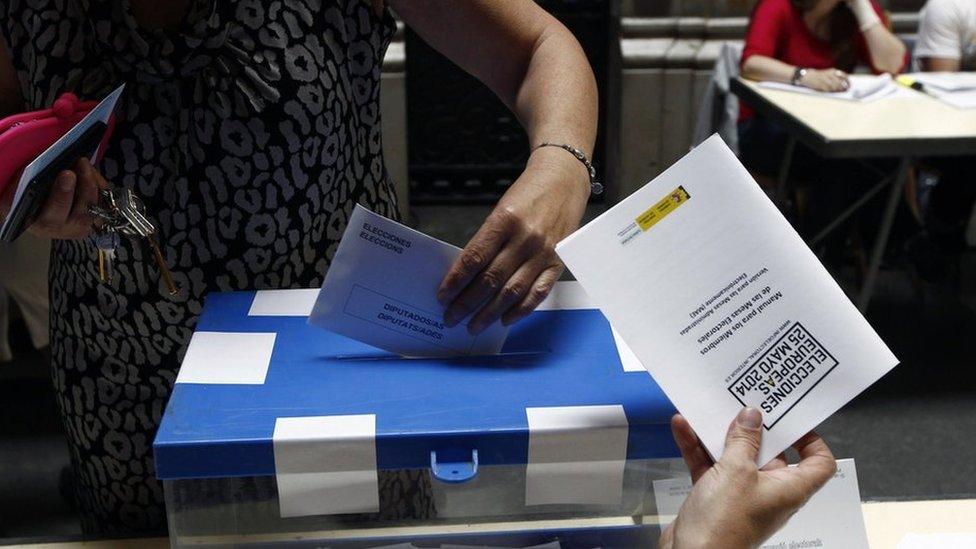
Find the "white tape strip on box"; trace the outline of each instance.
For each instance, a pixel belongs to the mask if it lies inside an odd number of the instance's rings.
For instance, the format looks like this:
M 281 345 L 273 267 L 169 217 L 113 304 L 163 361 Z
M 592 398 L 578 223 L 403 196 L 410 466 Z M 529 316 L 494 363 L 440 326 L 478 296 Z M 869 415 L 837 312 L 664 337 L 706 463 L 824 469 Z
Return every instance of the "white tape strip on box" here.
M 316 288 L 309 289 L 261 290 L 256 292 L 247 316 L 273 316 L 306 317 L 310 315 L 320 290 Z
M 264 384 L 274 348 L 276 333 L 245 333 L 211 332 L 202 331 L 193 334 L 175 383 L 226 384 Z
M 283 417 L 277 419 L 273 435 L 273 445 L 280 512 L 282 518 L 305 516 L 368 512 L 377 512 L 379 508 L 378 479 L 376 464 L 376 426 L 375 415 L 348 415 L 342 416 Z
M 529 431 L 529 445 L 526 478 L 526 505 L 575 504 L 616 505 L 621 501 L 629 428 L 625 413 L 621 405 L 601 406 L 542 407 L 526 409 Z

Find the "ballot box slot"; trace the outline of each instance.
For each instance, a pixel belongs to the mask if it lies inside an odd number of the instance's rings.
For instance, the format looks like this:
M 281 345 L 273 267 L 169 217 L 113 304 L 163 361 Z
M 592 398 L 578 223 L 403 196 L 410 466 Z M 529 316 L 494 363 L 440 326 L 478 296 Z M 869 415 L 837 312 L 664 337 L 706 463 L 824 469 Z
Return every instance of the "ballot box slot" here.
M 500 352 L 496 354 L 486 355 L 464 355 L 453 357 L 436 357 L 433 359 L 457 362 L 461 362 L 477 360 L 495 360 L 504 359 L 510 357 L 521 357 L 544 356 L 552 353 L 551 349 L 544 350 Z M 358 353 L 338 355 L 329 358 L 346 361 L 431 361 L 432 357 L 419 357 L 403 356 L 386 353 L 376 353 L 378 354 L 367 353 L 361 354 Z

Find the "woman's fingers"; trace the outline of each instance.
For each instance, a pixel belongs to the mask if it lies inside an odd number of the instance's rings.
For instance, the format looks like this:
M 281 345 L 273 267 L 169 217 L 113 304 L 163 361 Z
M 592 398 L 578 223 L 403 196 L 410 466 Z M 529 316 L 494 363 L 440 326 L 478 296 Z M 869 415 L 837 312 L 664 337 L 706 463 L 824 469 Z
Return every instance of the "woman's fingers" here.
M 455 326 L 468 316 L 473 315 L 468 327 L 469 333 L 476 334 L 500 318 L 516 319 L 527 314 L 545 298 L 563 269 L 547 246 L 546 236 L 518 218 L 507 209 L 501 208 L 492 213 L 452 267 L 438 291 L 438 300 L 446 306 L 444 321 L 448 327 Z M 557 265 L 547 269 L 546 264 Z
M 523 301 L 527 297 L 543 267 L 538 261 L 530 260 L 520 266 L 506 283 L 502 287 L 472 319 L 468 326 L 469 331 L 474 334 L 479 333 L 494 322 L 511 309 Z
M 836 73 L 828 75 L 829 91 L 842 91 L 844 88 L 844 80 L 838 75 Z
M 92 205 L 97 205 L 99 201 L 99 190 L 108 188 L 108 183 L 100 173 L 94 169 L 87 158 L 79 158 L 70 170 L 64 170 L 57 175 L 51 187 L 49 196 L 30 226 L 30 231 L 38 236 L 57 239 L 76 239 L 85 237 L 90 234 L 93 220 L 89 210 Z
M 74 203 L 77 178 L 74 172 L 66 170 L 59 173 L 55 180 L 47 199 L 31 226 L 31 230 L 39 236 L 51 238 L 59 236 L 63 229 L 71 212 Z
M 848 89 L 850 85 L 848 75 L 843 71 L 836 69 L 834 71 L 834 76 L 838 81 L 838 91 L 843 91 Z
M 98 189 L 108 189 L 109 185 L 107 181 L 99 171 L 94 168 L 89 159 L 82 157 L 77 160 L 74 168 L 80 179 L 91 181 Z
M 686 419 L 681 414 L 677 414 L 672 417 L 671 424 L 673 435 L 692 478 L 693 483 L 697 483 L 698 480 L 714 463 L 702 446 L 697 436 Z
M 475 276 L 445 310 L 444 321 L 448 327 L 453 327 L 472 314 L 496 296 L 510 279 L 522 260 L 519 249 L 511 247 L 505 247 L 496 257 L 492 258 L 488 266 Z M 476 333 L 473 325 L 469 323 L 469 332 Z
M 542 271 L 533 283 L 526 296 L 522 301 L 510 309 L 502 315 L 502 321 L 504 325 L 508 326 L 527 316 L 541 304 L 549 294 L 560 276 L 564 268 L 562 264 L 557 264 Z
M 97 205 L 99 201 L 99 188 L 107 187 L 107 183 L 97 171 L 93 168 L 88 160 L 81 157 L 76 163 L 74 169 L 77 178 L 75 200 L 68 221 L 69 225 L 80 230 L 90 229 L 92 222 L 92 217 L 89 211 L 92 205 Z
M 492 213 L 464 249 L 445 276 L 437 292 L 437 300 L 445 306 L 449 306 L 475 277 L 490 264 L 509 237 L 510 229 L 510 224 L 505 215 L 496 212 Z

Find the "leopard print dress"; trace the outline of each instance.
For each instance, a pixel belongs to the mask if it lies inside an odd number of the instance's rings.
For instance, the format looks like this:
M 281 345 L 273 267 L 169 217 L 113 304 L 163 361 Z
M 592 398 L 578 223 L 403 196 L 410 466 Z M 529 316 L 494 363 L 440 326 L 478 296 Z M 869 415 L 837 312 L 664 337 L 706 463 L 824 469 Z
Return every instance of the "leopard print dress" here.
M 157 224 L 163 250 L 181 292 L 167 297 L 148 249 L 125 242 L 116 256 L 114 281 L 109 285 L 99 283 L 95 249 L 89 240 L 54 242 L 50 278 L 53 378 L 69 442 L 84 531 L 91 533 L 159 530 L 166 525 L 162 489 L 153 476 L 152 441 L 207 292 L 319 286 L 356 202 L 392 218 L 397 216 L 394 192 L 381 155 L 379 92 L 381 61 L 395 28 L 391 15 L 377 16 L 368 0 L 191 0 L 178 32 L 140 28 L 127 0 L 0 0 L 0 34 L 8 46 L 28 107 L 42 109 L 67 90 L 84 99 L 99 99 L 123 82 L 127 87 L 119 108 L 120 121 L 100 169 L 112 185 L 132 187 L 144 199 Z M 399 517 L 426 513 L 430 504 L 421 478 L 387 475 L 383 513 Z

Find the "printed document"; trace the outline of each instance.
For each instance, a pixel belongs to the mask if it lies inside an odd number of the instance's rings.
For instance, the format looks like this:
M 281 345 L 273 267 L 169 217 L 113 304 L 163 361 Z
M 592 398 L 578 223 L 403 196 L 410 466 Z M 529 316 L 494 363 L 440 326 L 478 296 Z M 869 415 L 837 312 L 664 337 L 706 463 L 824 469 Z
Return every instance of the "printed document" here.
M 865 549 L 869 547 L 863 516 L 854 459 L 837 460 L 837 470 L 834 476 L 797 511 L 780 530 L 760 545 L 760 549 L 821 548 Z M 653 481 L 653 485 L 658 514 L 664 524 L 672 522 L 692 488 L 691 477 L 679 478 Z
M 444 307 L 436 300 L 436 290 L 461 250 L 356 205 L 309 319 L 309 323 L 403 356 L 418 357 L 498 354 L 509 331 L 497 321 L 475 337 L 468 333 L 466 321 L 450 329 L 443 324 Z
M 713 457 L 721 456 L 727 428 L 742 406 L 753 406 L 763 411 L 764 429 L 760 463 L 765 464 L 897 365 L 896 358 L 718 135 L 711 137 L 650 183 L 559 243 L 556 250 L 578 281 L 679 410 L 686 416 Z

